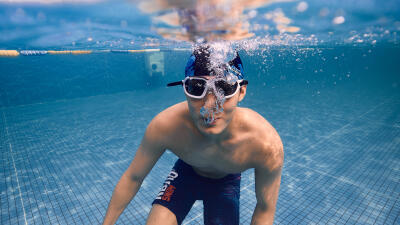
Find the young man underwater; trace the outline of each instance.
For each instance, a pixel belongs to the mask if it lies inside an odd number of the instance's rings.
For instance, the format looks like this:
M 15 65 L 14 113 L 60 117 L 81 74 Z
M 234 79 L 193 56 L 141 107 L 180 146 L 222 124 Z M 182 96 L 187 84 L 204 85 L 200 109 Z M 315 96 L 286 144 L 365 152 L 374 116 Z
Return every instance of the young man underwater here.
M 247 82 L 244 78 L 242 62 L 237 52 L 235 58 L 227 63 L 215 64 L 210 58 L 210 52 L 208 47 L 200 46 L 195 49 L 186 66 L 184 80 L 168 84 L 168 86 L 182 85 L 186 96 L 187 100 L 172 106 L 166 109 L 155 116 L 148 126 L 141 143 L 130 165 L 120 179 L 113 192 L 103 224 L 114 224 L 125 208 L 136 194 L 145 178 L 162 154 L 168 149 L 179 158 L 164 183 L 158 195 L 153 202 L 146 224 L 151 225 L 172 225 L 181 224 L 196 200 L 202 200 L 204 205 L 204 224 L 209 225 L 239 225 L 239 205 L 241 172 L 253 168 L 255 172 L 255 189 L 257 203 L 252 218 L 251 225 L 258 225 L 273 224 L 274 217 L 279 191 L 284 154 L 281 140 L 275 129 L 261 115 L 250 109 L 236 106 L 246 95 Z

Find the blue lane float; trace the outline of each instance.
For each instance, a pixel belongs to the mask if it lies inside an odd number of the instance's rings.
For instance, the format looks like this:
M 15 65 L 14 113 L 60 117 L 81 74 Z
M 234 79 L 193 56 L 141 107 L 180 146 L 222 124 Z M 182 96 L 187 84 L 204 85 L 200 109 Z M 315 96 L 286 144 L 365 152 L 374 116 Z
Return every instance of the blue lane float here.
M 20 54 L 25 56 L 40 55 L 44 55 L 48 54 L 48 52 L 43 50 L 23 50 L 19 52 L 21 53 Z
M 129 51 L 127 50 L 111 50 L 112 53 L 129 53 Z

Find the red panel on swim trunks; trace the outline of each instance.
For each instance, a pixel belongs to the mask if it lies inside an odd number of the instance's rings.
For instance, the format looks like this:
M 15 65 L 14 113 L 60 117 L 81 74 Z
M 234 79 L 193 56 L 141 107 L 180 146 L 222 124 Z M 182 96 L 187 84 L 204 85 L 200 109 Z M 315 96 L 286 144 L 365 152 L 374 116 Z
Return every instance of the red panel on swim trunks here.
M 177 188 L 175 186 L 171 185 L 169 185 L 164 194 L 162 197 L 162 200 L 168 201 L 169 202 L 173 193 L 175 192 L 173 191 Z

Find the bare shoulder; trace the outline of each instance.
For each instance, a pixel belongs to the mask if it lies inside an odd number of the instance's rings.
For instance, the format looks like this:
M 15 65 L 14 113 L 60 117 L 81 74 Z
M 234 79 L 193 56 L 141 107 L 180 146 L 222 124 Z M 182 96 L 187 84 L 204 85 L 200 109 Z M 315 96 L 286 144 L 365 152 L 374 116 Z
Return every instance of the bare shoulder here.
M 276 130 L 265 118 L 255 111 L 248 108 L 239 108 L 238 107 L 242 123 L 245 124 L 246 129 L 249 134 L 248 137 L 248 142 L 251 143 L 251 147 L 252 151 L 251 158 L 255 168 L 258 167 L 266 167 L 270 170 L 274 170 L 279 167 L 283 166 L 284 152 L 283 145 L 280 136 Z
M 148 136 L 154 140 L 162 141 L 168 140 L 170 135 L 174 133 L 178 128 L 184 119 L 187 113 L 187 106 L 186 102 L 181 102 L 176 104 L 165 109 L 156 115 L 149 124 L 146 130 L 146 136 Z

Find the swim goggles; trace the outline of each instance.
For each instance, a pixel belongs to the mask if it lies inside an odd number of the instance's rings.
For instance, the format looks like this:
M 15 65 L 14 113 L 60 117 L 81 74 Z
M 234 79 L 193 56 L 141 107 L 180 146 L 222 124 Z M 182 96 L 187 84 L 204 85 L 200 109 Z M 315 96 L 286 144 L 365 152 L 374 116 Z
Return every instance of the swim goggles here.
M 237 80 L 231 83 L 229 83 L 226 79 L 222 78 L 207 79 L 200 77 L 186 77 L 184 80 L 176 82 L 170 83 L 167 86 L 183 85 L 183 87 L 185 94 L 192 98 L 199 99 L 203 99 L 206 94 L 210 88 L 214 89 L 215 88 L 218 93 L 223 93 L 225 98 L 230 98 L 236 94 L 239 90 L 241 85 L 247 85 L 249 81 L 245 80 Z

